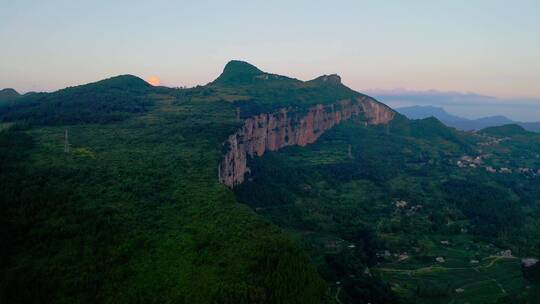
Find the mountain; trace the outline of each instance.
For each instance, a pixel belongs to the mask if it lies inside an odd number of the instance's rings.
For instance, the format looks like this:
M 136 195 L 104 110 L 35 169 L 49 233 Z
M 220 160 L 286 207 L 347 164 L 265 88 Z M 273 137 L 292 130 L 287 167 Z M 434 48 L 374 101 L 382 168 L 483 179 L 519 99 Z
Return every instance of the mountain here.
M 443 108 L 431 106 L 412 106 L 408 107 L 396 108 L 396 112 L 397 111 L 406 116 L 410 119 L 422 119 L 430 117 L 434 117 L 444 122 L 444 121 L 455 122 L 459 122 L 466 121 L 467 119 L 452 115 L 446 112 Z
M 378 125 L 387 124 L 395 117 L 395 111 L 369 97 L 359 96 L 353 98 L 339 101 L 325 106 L 321 104 L 300 112 L 287 108 L 283 108 L 273 113 L 260 114 L 245 120 L 243 126 L 230 136 L 227 144 L 229 148 L 219 168 L 219 177 L 221 182 L 230 187 L 234 187 L 244 181 L 244 176 L 250 172 L 247 166 L 248 157 L 262 156 L 266 151 L 276 151 L 286 147 L 295 146 L 305 146 L 314 142 L 328 130 L 348 120 L 362 119 L 365 125 Z
M 233 60 L 227 63 L 222 73 L 214 82 L 216 84 L 227 84 L 244 83 L 248 83 L 256 79 L 257 75 L 258 76 L 264 75 L 264 73 L 256 67 L 246 62 Z
M 507 125 L 491 127 L 485 128 L 481 130 L 482 133 L 500 137 L 507 136 L 526 135 L 528 132 L 522 127 L 516 124 L 507 124 Z
M 540 122 L 516 122 L 504 116 L 492 116 L 475 119 L 470 119 L 464 118 L 447 113 L 443 108 L 431 106 L 412 106 L 410 107 L 406 107 L 396 108 L 397 111 L 411 119 L 421 119 L 433 116 L 440 120 L 447 125 L 462 130 L 478 130 L 493 126 L 500 126 L 508 124 L 517 124 L 530 131 L 540 132 Z
M 266 82 L 274 80 L 294 81 L 298 83 L 298 81 L 287 77 L 274 74 L 265 73 L 256 67 L 246 62 L 237 60 L 234 60 L 227 63 L 223 71 L 217 79 L 212 82 L 212 84 L 217 85 L 242 85 L 259 83 L 264 81 Z
M 16 100 L 22 96 L 15 90 L 11 88 L 7 88 L 0 90 L 0 103 L 10 101 Z
M 518 122 L 518 124 L 524 128 L 529 131 L 538 132 L 540 132 L 540 122 Z
M 148 111 L 152 104 L 152 98 L 143 98 L 151 87 L 148 83 L 137 77 L 130 75 L 121 75 L 93 83 L 67 88 L 51 93 L 37 93 L 25 95 L 19 98 L 17 103 L 4 107 L 0 109 L 0 119 L 4 121 L 15 121 L 24 120 L 29 124 L 53 125 L 87 123 L 93 122 L 100 123 L 122 120 L 131 115 Z
M 362 97 L 343 86 L 325 86 L 280 76 L 244 81 L 257 70 L 232 61 L 218 79 L 209 85 L 188 89 L 155 88 L 134 76 L 122 76 L 48 93 L 34 94 L 0 112 L 0 120 L 13 126 L 0 132 L 0 199 L 2 206 L 1 232 L 3 243 L 1 254 L 1 302 L 32 302 L 45 298 L 53 302 L 166 302 L 211 303 L 228 301 L 232 303 L 314 303 L 327 301 L 327 285 L 298 245 L 282 230 L 260 217 L 246 206 L 238 203 L 230 189 L 218 182 L 218 170 L 225 148 L 223 144 L 242 124 L 236 117 L 240 111 L 241 117 L 263 115 L 267 109 L 289 108 L 300 118 L 306 110 L 319 104 L 331 105 L 341 98 Z M 307 134 L 315 131 L 312 126 L 301 130 Z M 26 292 L 31 285 L 33 292 Z
M 217 79 L 207 85 L 184 89 L 151 86 L 136 76 L 123 75 L 50 93 L 35 93 L 0 109 L 0 302 L 5 303 L 51 302 L 56 303 L 353 303 L 530 302 L 538 288 L 522 274 L 519 257 L 537 258 L 540 239 L 539 207 L 540 187 L 540 135 L 511 127 L 472 133 L 449 128 L 435 118 L 410 120 L 373 98 L 344 86 L 339 75 L 325 75 L 305 81 L 265 72 L 246 62 L 230 61 Z

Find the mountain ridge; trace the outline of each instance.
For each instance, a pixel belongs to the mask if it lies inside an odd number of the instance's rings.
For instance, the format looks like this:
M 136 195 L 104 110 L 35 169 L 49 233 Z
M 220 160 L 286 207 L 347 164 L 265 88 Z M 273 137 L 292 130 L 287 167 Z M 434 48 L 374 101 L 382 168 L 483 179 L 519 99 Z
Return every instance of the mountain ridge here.
M 133 114 L 146 112 L 152 105 L 152 100 L 139 98 L 153 87 L 145 81 L 138 77 L 127 74 L 112 77 L 89 83 L 65 88 L 49 93 L 41 93 L 25 94 L 18 98 L 16 103 L 8 104 L 0 109 L 0 121 L 26 121 L 26 123 L 51 125 L 58 124 L 72 124 L 76 122 L 98 122 L 103 123 L 109 121 L 122 120 Z
M 461 117 L 448 113 L 442 107 L 430 106 L 412 106 L 408 107 L 401 107 L 395 108 L 395 110 L 411 119 L 420 119 L 432 116 L 440 120 L 448 126 L 457 128 L 458 129 L 466 131 L 475 130 L 480 130 L 488 127 L 499 126 L 510 124 L 517 124 L 529 131 L 540 132 L 540 122 L 521 122 L 512 120 L 502 115 L 498 115 L 483 117 L 475 119 L 470 119 Z

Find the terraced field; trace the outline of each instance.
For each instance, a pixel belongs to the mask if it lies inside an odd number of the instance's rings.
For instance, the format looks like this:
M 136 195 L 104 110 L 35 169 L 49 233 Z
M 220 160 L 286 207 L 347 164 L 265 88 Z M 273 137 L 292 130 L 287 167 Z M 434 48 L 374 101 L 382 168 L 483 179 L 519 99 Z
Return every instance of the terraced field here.
M 530 286 L 523 278 L 520 267 L 520 259 L 515 257 L 489 256 L 477 261 L 476 264 L 466 260 L 468 253 L 464 251 L 453 249 L 445 251 L 445 263 L 439 263 L 435 262 L 430 265 L 419 262 L 413 257 L 405 261 L 383 264 L 372 270 L 389 282 L 393 290 L 407 299 L 415 299 L 415 303 L 499 303 L 507 303 L 507 299 L 511 299 L 524 290 L 534 292 L 537 287 Z

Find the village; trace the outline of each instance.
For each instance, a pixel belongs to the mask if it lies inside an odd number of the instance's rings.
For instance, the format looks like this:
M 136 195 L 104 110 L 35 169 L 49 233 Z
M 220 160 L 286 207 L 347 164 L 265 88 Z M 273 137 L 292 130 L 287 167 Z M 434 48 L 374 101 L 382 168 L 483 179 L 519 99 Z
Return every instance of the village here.
M 482 141 L 476 143 L 480 148 L 477 150 L 478 154 L 477 156 L 463 155 L 455 164 L 460 168 L 483 168 L 486 172 L 494 174 L 496 173 L 507 174 L 516 173 L 531 177 L 540 176 L 540 168 L 520 167 L 516 167 L 512 168 L 510 165 L 502 166 L 486 165 L 486 159 L 494 158 L 495 154 L 485 152 L 485 150 L 499 145 L 504 142 L 513 140 L 509 137 L 501 137 L 501 138 L 490 136 L 476 132 L 471 133 L 479 137 L 480 137 Z M 540 158 L 540 153 L 533 156 L 538 159 Z
M 489 158 L 492 154 L 485 154 L 474 157 L 467 155 L 462 156 L 459 160 L 456 161 L 456 165 L 460 168 L 483 168 L 486 172 L 495 174 L 496 173 L 507 174 L 516 173 L 525 175 L 533 177 L 540 176 L 540 169 L 536 169 L 527 167 L 517 167 L 519 168 L 501 167 L 497 168 L 493 166 L 485 165 L 485 159 Z

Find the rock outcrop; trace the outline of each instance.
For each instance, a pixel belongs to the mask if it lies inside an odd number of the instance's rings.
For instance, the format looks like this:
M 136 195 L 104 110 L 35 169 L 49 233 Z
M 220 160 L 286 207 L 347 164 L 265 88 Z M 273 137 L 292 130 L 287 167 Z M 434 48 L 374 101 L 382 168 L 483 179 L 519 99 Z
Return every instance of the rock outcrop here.
M 277 112 L 260 114 L 246 119 L 242 127 L 229 137 L 225 143 L 227 150 L 219 167 L 219 181 L 229 187 L 233 187 L 242 183 L 249 170 L 247 163 L 248 157 L 261 156 L 267 151 L 275 151 L 287 146 L 297 145 L 304 146 L 314 142 L 327 130 L 343 121 L 347 120 L 354 116 L 361 116 L 365 121 L 366 125 L 386 124 L 393 119 L 395 112 L 388 107 L 367 96 L 363 96 L 352 99 L 345 99 L 329 105 L 317 105 L 302 112 L 295 111 L 289 108 L 282 109 Z
M 330 84 L 337 85 L 341 84 L 341 78 L 339 75 L 335 74 L 330 74 L 332 75 L 323 75 L 311 81 L 318 82 L 320 82 Z

